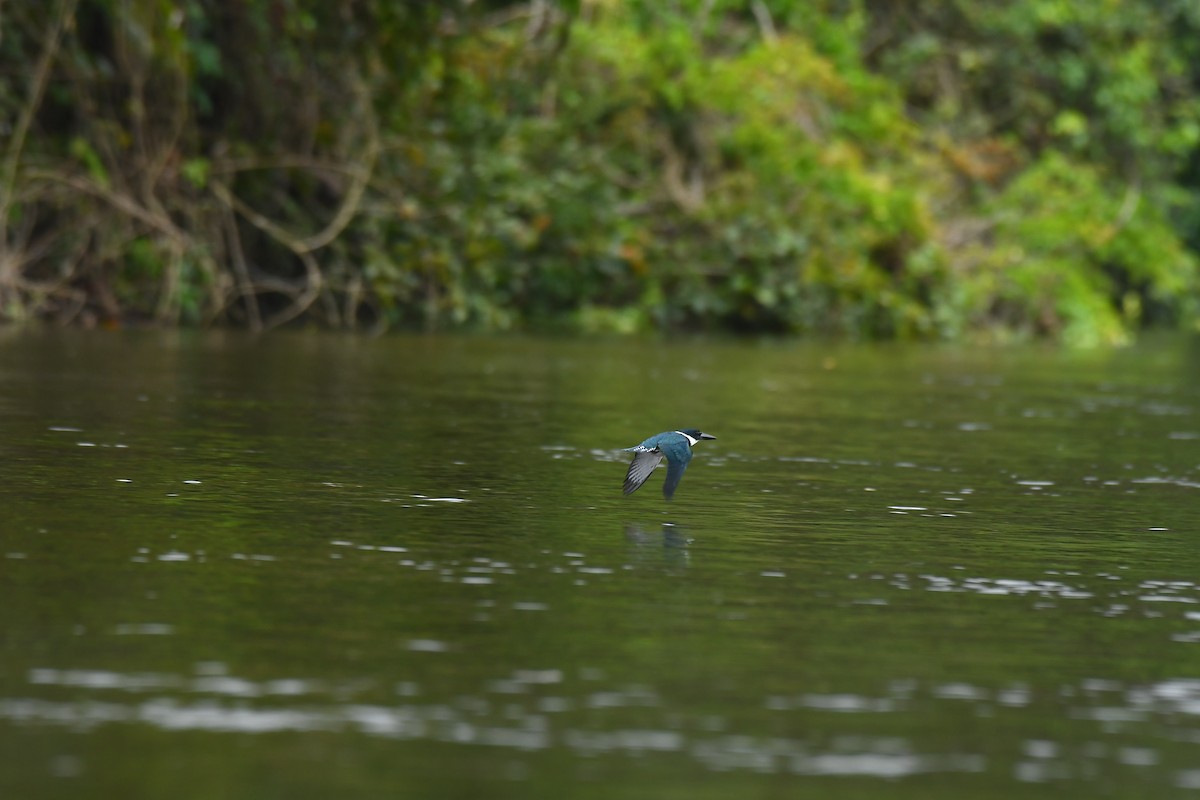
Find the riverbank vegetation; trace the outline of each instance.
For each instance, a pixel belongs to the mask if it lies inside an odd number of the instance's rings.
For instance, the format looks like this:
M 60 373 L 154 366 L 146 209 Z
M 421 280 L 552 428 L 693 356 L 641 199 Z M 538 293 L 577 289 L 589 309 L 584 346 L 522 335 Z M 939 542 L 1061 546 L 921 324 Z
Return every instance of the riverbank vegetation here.
M 1147 325 L 1195 328 L 1200 315 L 1200 12 L 1192 3 L 1155 0 L 913 0 L 529 0 L 525 2 L 396 3 L 389 0 L 48 0 L 0 7 L 0 318 L 90 324 L 146 324 L 509 329 L 534 326 L 580 330 L 713 329 L 890 338 L 1046 337 L 1081 344 L 1123 341 Z

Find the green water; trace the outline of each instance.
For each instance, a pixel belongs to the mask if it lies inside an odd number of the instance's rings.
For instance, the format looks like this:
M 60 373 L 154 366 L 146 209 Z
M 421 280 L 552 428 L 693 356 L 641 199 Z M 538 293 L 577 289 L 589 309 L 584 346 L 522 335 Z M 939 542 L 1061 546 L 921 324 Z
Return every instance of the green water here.
M 0 332 L 0 798 L 253 798 L 1200 797 L 1200 341 L 1163 341 L 1121 351 L 989 350 L 694 341 L 678 343 L 513 339 Z M 719 437 L 701 444 L 672 504 L 662 501 L 662 469 L 633 497 L 620 496 L 629 447 L 653 432 L 696 426 Z

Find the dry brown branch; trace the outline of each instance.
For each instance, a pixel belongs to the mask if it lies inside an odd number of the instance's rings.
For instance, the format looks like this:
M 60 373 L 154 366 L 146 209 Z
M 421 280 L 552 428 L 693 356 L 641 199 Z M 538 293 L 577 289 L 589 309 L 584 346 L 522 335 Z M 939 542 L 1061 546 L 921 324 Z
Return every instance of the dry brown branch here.
M 764 41 L 769 45 L 773 45 L 777 44 L 779 38 L 778 33 L 769 9 L 761 0 L 753 0 L 751 7 L 752 12 L 758 24 Z
M 43 312 L 49 301 L 65 301 L 73 310 L 65 316 L 61 311 L 58 316 L 60 322 L 67 322 L 74 318 L 84 306 L 86 301 L 86 294 L 70 284 L 78 277 L 79 266 L 85 255 L 86 246 L 79 246 L 70 258 L 71 264 L 56 278 L 39 281 L 28 278 L 22 275 L 17 276 L 16 288 L 25 296 L 25 307 L 33 313 Z M 45 236 L 40 246 L 49 249 L 50 240 L 59 238 L 58 234 Z M 86 220 L 85 227 L 95 221 Z M 36 260 L 36 255 L 28 260 Z
M 222 215 L 222 220 L 226 231 L 227 251 L 234 267 L 237 284 L 237 293 L 246 305 L 248 327 L 254 332 L 260 332 L 263 327 L 262 320 L 240 237 L 232 210 L 226 209 Z
M 669 139 L 664 139 L 662 146 L 664 161 L 663 179 L 668 195 L 684 212 L 694 213 L 702 207 L 706 200 L 706 191 L 702 171 L 698 164 L 691 163 L 679 151 Z
M 18 170 L 25 143 L 35 113 L 41 102 L 53 63 L 58 51 L 63 30 L 73 13 L 77 0 L 61 0 L 31 80 L 29 94 L 18 118 L 5 152 L 2 181 L 0 185 L 0 288 L 11 282 L 13 276 L 19 272 L 22 259 L 9 251 L 7 232 L 9 215 L 15 199 Z
M 350 177 L 351 181 L 335 214 L 321 230 L 308 236 L 297 236 L 238 197 L 225 182 L 216 179 L 210 182 L 211 191 L 226 207 L 291 251 L 305 266 L 306 279 L 301 290 L 288 283 L 269 284 L 261 278 L 252 280 L 241 249 L 235 222 L 227 236 L 231 243 L 230 250 L 238 274 L 239 292 L 253 310 L 251 314 L 252 324 L 265 328 L 272 328 L 292 320 L 308 310 L 326 289 L 326 283 L 313 252 L 330 244 L 342 233 L 358 213 L 381 150 L 380 138 L 365 84 L 360 79 L 355 88 L 361 110 L 366 145 L 363 160 L 352 166 L 341 166 L 339 170 Z M 290 305 L 266 319 L 255 322 L 259 315 L 255 296 L 264 291 L 278 291 L 293 298 Z M 311 169 L 328 169 L 329 165 L 299 156 L 278 158 L 268 162 L 226 162 L 220 171 L 227 173 L 238 169 L 258 168 L 267 164 L 303 165 Z M 336 302 L 330 297 L 325 297 L 326 312 L 335 322 L 339 316 Z
M 291 304 L 273 315 L 265 321 L 264 327 L 270 329 L 284 324 L 300 316 L 310 307 L 320 294 L 323 282 L 323 278 L 316 260 L 310 251 L 297 254 L 306 268 L 307 280 L 298 296 L 295 296 Z
M 168 245 L 170 255 L 164 273 L 155 315 L 156 319 L 161 322 L 172 321 L 178 321 L 180 306 L 180 297 L 182 289 L 182 275 L 185 249 L 177 240 L 169 240 Z
M 287 169 L 305 169 L 315 172 L 330 172 L 342 174 L 357 180 L 369 180 L 371 172 L 358 164 L 325 160 L 302 155 L 286 155 L 272 158 L 245 158 L 217 160 L 212 163 L 209 173 L 218 175 L 245 171 Z
M 364 157 L 355 170 L 346 170 L 353 180 L 336 213 L 324 229 L 303 239 L 293 239 L 292 249 L 296 252 L 311 252 L 327 245 L 339 236 L 357 213 L 365 190 L 371 179 L 380 151 L 380 140 L 366 87 L 360 82 L 356 89 L 363 112 L 364 132 L 367 139 Z M 282 231 L 280 227 L 268 222 L 273 230 Z M 251 211 L 258 219 L 266 221 L 261 215 Z
M 141 192 L 143 202 L 158 218 L 171 219 L 157 194 L 158 184 L 167 164 L 175 152 L 187 120 L 186 79 L 181 72 L 176 72 L 177 88 L 170 132 L 165 142 L 159 146 L 144 171 Z M 161 321 L 178 315 L 178 305 L 176 301 L 179 296 L 184 249 L 178 239 L 171 239 L 171 257 L 168 267 L 164 274 L 163 285 L 156 314 Z M 150 137 L 148 133 L 140 137 L 146 142 Z
M 255 210 L 239 198 L 222 181 L 212 180 L 209 185 L 211 190 L 216 197 L 230 209 L 236 212 L 257 228 L 268 234 L 294 252 L 299 253 L 307 250 L 302 239 L 294 236 L 286 230 Z
M 165 235 L 169 255 L 155 316 L 160 320 L 169 320 L 178 315 L 178 302 L 184 256 L 191 245 L 191 238 L 173 222 L 157 198 L 152 198 L 154 207 L 148 208 L 129 195 L 103 186 L 88 178 L 63 172 L 46 170 L 32 170 L 27 173 L 29 183 L 41 182 L 64 185 L 79 192 L 98 198 L 124 214 L 127 219 L 142 223 L 161 234 Z
M 356 274 L 343 289 L 344 299 L 342 316 L 343 322 L 348 322 L 353 327 L 358 309 L 363 300 L 364 295 L 362 277 Z
M 175 81 L 175 85 L 172 98 L 173 102 L 171 121 L 167 137 L 157 148 L 149 163 L 144 175 L 143 190 L 148 205 L 158 205 L 156 193 L 159 182 L 168 164 L 178 154 L 178 147 L 189 119 L 189 106 L 187 101 L 188 83 L 187 73 L 181 67 L 173 70 Z
M 89 179 L 67 173 L 45 170 L 33 170 L 28 173 L 29 180 L 60 183 L 103 200 L 129 216 L 148 225 L 182 244 L 186 243 L 187 237 L 166 214 L 158 214 L 143 206 L 129 196 L 104 187 Z

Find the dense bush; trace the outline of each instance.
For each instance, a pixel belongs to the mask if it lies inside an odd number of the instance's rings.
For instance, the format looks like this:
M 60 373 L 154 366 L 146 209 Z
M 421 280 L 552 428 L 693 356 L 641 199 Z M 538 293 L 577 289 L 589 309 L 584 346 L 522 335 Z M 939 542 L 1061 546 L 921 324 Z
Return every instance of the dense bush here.
M 984 4 L 947 0 L 655 0 L 442 4 L 297 0 L 59 0 L 0 8 L 0 129 L 5 131 L 0 191 L 0 316 L 82 322 L 230 323 L 259 328 L 303 320 L 336 327 L 561 326 L 582 330 L 704 328 L 885 337 L 1050 336 L 1074 343 L 1119 342 L 1146 324 L 1195 326 L 1200 173 L 1200 14 L 1188 3 L 1114 0 L 1099 14 L 1090 0 L 1029 0 Z

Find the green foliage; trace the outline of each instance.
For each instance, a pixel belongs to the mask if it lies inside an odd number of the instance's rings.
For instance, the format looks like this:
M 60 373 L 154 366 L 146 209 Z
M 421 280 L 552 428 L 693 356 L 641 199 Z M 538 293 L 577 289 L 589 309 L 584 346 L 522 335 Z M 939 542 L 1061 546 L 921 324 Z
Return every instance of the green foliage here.
M 960 132 L 1012 134 L 1032 150 L 1053 147 L 1125 174 L 1148 172 L 1158 178 L 1171 172 L 1173 160 L 1191 151 L 1200 140 L 1200 101 L 1194 87 L 1200 15 L 1190 3 L 1162 3 L 1155 0 L 1024 0 L 1002 3 L 972 3 L 959 0 L 923 0 L 886 10 L 881 0 L 868 37 L 889 41 L 871 56 L 881 71 L 894 77 L 922 122 L 946 126 Z
M 1073 344 L 1121 343 L 1141 322 L 1147 308 L 1168 308 L 1171 298 L 1186 294 L 1195 283 L 1196 258 L 1184 250 L 1164 219 L 1132 187 L 1123 196 L 1108 193 L 1096 169 L 1053 153 L 1040 160 L 991 201 L 987 210 L 996 224 L 987 242 L 980 245 L 971 266 L 973 280 L 981 280 L 993 290 L 975 311 L 976 315 L 1000 315 L 1008 328 L 1058 336 Z
M 1200 146 L 1200 11 L 1143 0 L 1032 0 L 983 5 L 954 0 L 612 0 L 441 4 L 299 0 L 61 0 L 13 7 L 0 49 L 0 127 L 32 133 L 7 145 L 0 209 L 0 307 L 9 317 L 277 325 L 301 319 L 333 326 L 457 326 L 496 330 L 531 325 L 620 332 L 683 327 L 887 337 L 1046 336 L 1081 345 L 1124 341 L 1144 325 L 1195 325 L 1200 169 L 1184 159 Z

